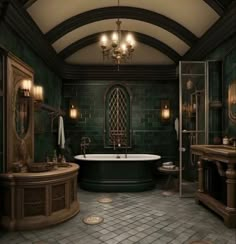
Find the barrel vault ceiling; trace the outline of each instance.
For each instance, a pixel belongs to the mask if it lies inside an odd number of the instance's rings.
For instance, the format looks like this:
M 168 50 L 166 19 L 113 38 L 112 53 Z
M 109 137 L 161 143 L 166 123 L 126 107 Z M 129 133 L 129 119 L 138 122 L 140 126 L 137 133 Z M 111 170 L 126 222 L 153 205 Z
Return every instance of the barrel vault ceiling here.
M 119 17 L 122 22 L 121 27 L 122 31 L 128 31 L 133 33 L 136 40 L 135 51 L 132 59 L 131 64 L 153 65 L 162 64 L 172 64 L 176 63 L 193 48 L 196 44 L 204 35 L 224 14 L 232 1 L 228 0 L 180 0 L 176 1 L 170 0 L 120 0 L 119 8 L 117 0 L 89 0 L 85 1 L 79 0 L 19 0 L 23 7 L 36 24 L 43 34 L 48 43 L 53 47 L 58 56 L 68 64 L 104 64 L 99 45 L 99 39 L 102 33 L 106 32 L 110 33 L 116 29 L 115 21 Z M 109 59 L 106 64 L 113 63 Z

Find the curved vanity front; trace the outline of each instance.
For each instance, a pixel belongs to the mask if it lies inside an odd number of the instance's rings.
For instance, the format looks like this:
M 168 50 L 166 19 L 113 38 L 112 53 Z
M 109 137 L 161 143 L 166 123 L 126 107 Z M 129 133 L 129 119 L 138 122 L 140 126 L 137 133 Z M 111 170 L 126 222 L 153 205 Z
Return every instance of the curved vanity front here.
M 73 163 L 69 163 L 69 167 L 60 167 L 57 169 L 45 172 L 35 173 L 14 173 L 0 174 L 0 190 L 1 188 L 0 197 L 0 204 L 1 214 L 0 225 L 4 228 L 10 230 L 23 230 L 36 229 L 50 226 L 64 221 L 76 215 L 79 211 L 79 203 L 77 199 L 77 178 L 79 166 Z

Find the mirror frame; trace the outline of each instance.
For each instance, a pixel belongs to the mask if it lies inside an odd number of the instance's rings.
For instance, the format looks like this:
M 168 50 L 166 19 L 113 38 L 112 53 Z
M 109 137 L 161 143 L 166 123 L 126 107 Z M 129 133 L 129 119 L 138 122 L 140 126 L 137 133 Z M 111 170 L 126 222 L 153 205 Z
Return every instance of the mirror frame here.
M 33 82 L 31 87 L 33 87 L 34 80 L 34 74 L 33 69 L 12 54 L 8 54 L 7 59 L 7 81 L 6 88 L 7 92 L 6 103 L 6 112 L 7 110 L 6 123 L 7 126 L 6 131 L 6 139 L 7 143 L 6 150 L 6 172 L 11 171 L 14 163 L 19 162 L 23 165 L 27 164 L 26 163 L 27 159 L 34 160 L 34 119 L 33 100 L 32 96 L 29 100 L 29 122 L 28 129 L 26 133 L 22 139 L 17 132 L 15 126 L 15 109 L 16 93 L 19 86 L 19 82 L 23 79 L 29 79 Z
M 236 111 L 235 114 L 232 110 L 232 99 L 236 102 L 236 80 L 234 80 L 229 84 L 228 91 L 228 115 L 230 120 L 234 123 L 236 123 Z M 236 103 L 235 104 L 234 106 L 236 107 Z

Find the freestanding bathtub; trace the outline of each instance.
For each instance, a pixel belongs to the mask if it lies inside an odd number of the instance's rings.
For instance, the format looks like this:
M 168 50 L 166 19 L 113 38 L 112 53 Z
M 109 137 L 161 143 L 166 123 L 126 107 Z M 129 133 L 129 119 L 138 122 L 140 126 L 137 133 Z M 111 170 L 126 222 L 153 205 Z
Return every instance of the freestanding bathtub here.
M 80 165 L 79 182 L 81 188 L 87 190 L 91 191 L 114 192 L 120 192 L 125 191 L 129 192 L 134 191 L 143 191 L 151 189 L 155 186 L 154 176 L 155 162 L 161 158 L 159 155 L 143 154 L 128 154 L 126 159 L 124 154 L 119 154 L 120 158 L 117 158 L 117 154 L 87 154 L 84 159 L 84 155 L 78 155 L 74 157 L 79 165 Z

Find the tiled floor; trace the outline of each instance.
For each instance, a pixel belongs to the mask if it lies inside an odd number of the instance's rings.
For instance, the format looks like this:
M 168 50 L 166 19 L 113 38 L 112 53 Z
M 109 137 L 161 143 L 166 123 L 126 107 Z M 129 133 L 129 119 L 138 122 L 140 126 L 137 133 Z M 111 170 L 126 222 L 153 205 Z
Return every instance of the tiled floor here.
M 195 240 L 207 240 L 214 244 L 236 244 L 236 229 L 229 229 L 225 227 L 221 219 L 205 208 L 196 204 L 193 198 L 181 198 L 177 195 L 167 196 L 163 196 L 161 190 L 155 189 L 155 190 L 138 193 L 94 193 L 78 190 L 81 206 L 81 211 L 77 216 L 66 222 L 50 228 L 36 231 L 25 231 L 8 233 L 0 231 L 0 244 L 7 244 L 17 243 L 24 244 L 45 244 L 49 243 L 62 244 L 72 243 L 85 244 L 114 244 L 118 243 L 123 244 L 130 244 L 134 243 L 141 244 L 149 244 L 147 243 L 159 244 L 172 243 L 170 244 L 186 243 L 190 243 Z M 82 219 L 90 214 L 95 214 L 104 217 L 104 222 L 98 225 L 87 225 L 83 223 Z M 108 196 L 112 198 L 114 202 L 107 204 L 101 204 L 96 200 L 102 196 Z

